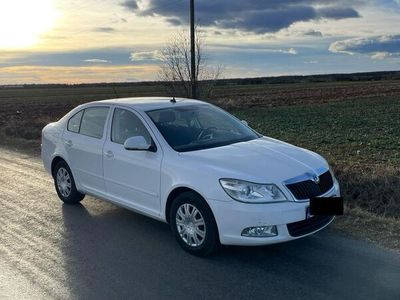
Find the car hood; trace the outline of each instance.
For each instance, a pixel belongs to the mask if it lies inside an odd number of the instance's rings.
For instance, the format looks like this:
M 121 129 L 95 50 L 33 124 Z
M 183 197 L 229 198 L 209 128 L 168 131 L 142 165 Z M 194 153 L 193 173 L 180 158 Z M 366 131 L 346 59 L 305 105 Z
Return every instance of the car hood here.
M 329 167 L 327 163 L 320 155 L 305 149 L 301 148 L 267 137 L 263 137 L 258 139 L 253 140 L 210 149 L 181 153 L 182 158 L 186 158 L 194 163 L 207 167 L 211 168 L 213 172 L 217 172 L 220 177 L 240 179 L 255 182 L 266 183 L 270 182 L 281 183 L 299 176 L 305 175 L 311 178 L 314 174 L 318 175 L 326 171 Z

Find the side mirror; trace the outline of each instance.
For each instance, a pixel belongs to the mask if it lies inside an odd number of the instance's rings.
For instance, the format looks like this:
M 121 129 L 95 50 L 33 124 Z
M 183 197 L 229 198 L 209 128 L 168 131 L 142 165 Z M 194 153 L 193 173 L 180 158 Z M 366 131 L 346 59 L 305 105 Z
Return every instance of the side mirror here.
M 127 150 L 146 151 L 151 150 L 152 146 L 152 145 L 147 142 L 143 136 L 135 136 L 127 139 L 124 143 L 124 148 Z
M 245 120 L 241 120 L 241 121 L 244 125 L 248 126 L 248 122 Z

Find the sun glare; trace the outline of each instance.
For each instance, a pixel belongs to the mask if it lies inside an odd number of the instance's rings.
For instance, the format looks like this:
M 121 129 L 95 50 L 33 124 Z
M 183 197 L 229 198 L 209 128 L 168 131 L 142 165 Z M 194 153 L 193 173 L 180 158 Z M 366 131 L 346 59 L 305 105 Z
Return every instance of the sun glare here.
M 54 0 L 0 0 L 0 48 L 6 49 L 15 48 L 22 48 L 32 46 L 38 43 L 41 35 L 51 30 L 55 23 L 58 14 L 54 4 Z

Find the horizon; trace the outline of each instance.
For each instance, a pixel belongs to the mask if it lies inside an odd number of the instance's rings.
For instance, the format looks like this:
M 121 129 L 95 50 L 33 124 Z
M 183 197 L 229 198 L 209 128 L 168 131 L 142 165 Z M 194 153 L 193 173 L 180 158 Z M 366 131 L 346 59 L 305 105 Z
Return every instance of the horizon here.
M 210 2 L 196 0 L 196 20 L 206 39 L 207 57 L 210 65 L 221 64 L 224 68 L 223 79 L 254 78 L 288 76 L 303 76 L 392 71 L 400 68 L 400 34 L 398 28 L 400 21 L 400 0 L 361 0 L 341 1 L 308 0 L 262 1 L 217 0 Z M 160 63 L 159 54 L 172 34 L 188 28 L 189 1 L 177 0 L 148 0 L 144 1 L 126 0 L 115 1 L 105 0 L 100 2 L 95 0 L 78 1 L 56 0 L 3 0 L 0 4 L 0 85 L 110 83 L 156 81 Z
M 400 77 L 400 70 L 390 70 L 386 71 L 359 72 L 339 73 L 322 73 L 303 75 L 302 74 L 296 75 L 283 75 L 271 76 L 249 77 L 243 77 L 221 78 L 215 80 L 218 81 L 231 81 L 250 80 L 254 80 L 261 79 L 259 80 L 277 79 L 281 78 L 283 79 L 287 78 L 287 79 L 299 77 L 305 78 L 310 77 L 340 76 L 350 76 L 365 75 L 369 74 L 371 75 L 393 73 L 397 73 Z M 149 84 L 153 83 L 158 85 L 166 81 L 159 80 L 145 80 L 141 81 L 130 81 L 98 82 L 76 83 L 31 83 L 9 84 L 1 84 L 0 82 L 0 87 L 29 86 L 68 86 L 91 85 L 131 85 Z M 356 82 L 359 81 L 366 81 L 369 79 L 335 79 L 331 82 L 350 81 Z M 384 80 L 400 80 L 396 78 L 394 79 L 383 79 L 378 76 L 371 81 Z M 299 83 L 294 81 L 292 82 L 275 82 L 270 84 L 284 84 Z M 329 82 L 328 80 L 326 81 L 310 81 L 310 83 L 320 83 Z M 267 84 L 269 83 L 260 83 L 263 84 Z M 198 81 L 201 82 L 202 80 Z

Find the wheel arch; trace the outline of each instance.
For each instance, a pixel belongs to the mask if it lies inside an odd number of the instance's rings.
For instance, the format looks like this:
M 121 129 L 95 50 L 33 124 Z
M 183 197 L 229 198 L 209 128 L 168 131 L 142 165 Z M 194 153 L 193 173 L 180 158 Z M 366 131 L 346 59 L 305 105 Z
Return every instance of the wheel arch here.
M 54 169 L 57 164 L 61 161 L 63 161 L 67 163 L 65 159 L 59 155 L 55 155 L 57 156 L 54 156 L 51 162 L 51 173 L 54 179 Z
M 170 214 L 170 210 L 174 199 L 181 194 L 185 192 L 192 192 L 196 194 L 202 198 L 204 202 L 210 210 L 212 213 L 215 220 L 214 212 L 208 203 L 205 199 L 205 197 L 200 193 L 192 188 L 185 186 L 178 186 L 171 190 L 167 198 L 164 215 L 166 220 L 168 224 L 169 222 Z

